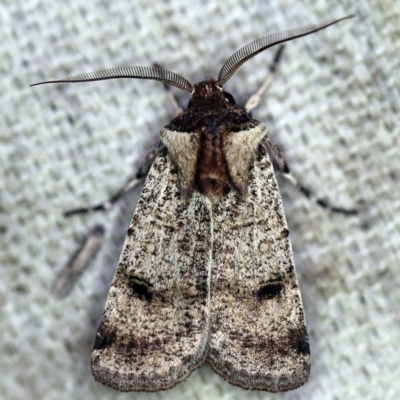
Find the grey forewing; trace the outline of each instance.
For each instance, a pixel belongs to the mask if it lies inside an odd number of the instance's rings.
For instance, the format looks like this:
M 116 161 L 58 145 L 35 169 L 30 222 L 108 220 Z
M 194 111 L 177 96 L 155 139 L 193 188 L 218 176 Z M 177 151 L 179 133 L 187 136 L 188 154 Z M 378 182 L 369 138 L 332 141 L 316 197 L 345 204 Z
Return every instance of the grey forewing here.
M 293 389 L 307 382 L 310 370 L 310 352 L 300 292 L 298 286 L 289 236 L 281 199 L 272 165 L 266 153 L 260 149 L 259 155 L 250 171 L 248 192 L 246 201 L 241 201 L 232 192 L 213 207 L 213 266 L 211 292 L 212 317 L 210 348 L 208 360 L 216 371 L 231 383 L 249 389 L 257 389 L 275 392 Z
M 126 238 L 117 271 L 111 287 L 102 320 L 97 334 L 92 357 L 92 370 L 95 378 L 105 384 L 121 391 L 155 391 L 170 388 L 187 377 L 205 359 L 209 337 L 210 305 L 209 289 L 210 277 L 211 245 L 209 212 L 195 193 L 189 204 L 181 200 L 177 176 L 167 155 L 163 153 L 159 155 L 151 169 L 141 195 Z

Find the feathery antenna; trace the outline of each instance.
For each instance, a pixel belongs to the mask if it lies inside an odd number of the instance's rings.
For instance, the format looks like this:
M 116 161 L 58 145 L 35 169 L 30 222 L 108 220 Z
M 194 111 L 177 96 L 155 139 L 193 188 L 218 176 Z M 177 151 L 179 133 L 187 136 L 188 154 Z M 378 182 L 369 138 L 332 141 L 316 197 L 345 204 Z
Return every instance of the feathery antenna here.
M 221 86 L 228 81 L 235 72 L 248 60 L 261 52 L 274 45 L 302 37 L 326 28 L 341 21 L 355 17 L 355 15 L 350 15 L 328 23 L 317 25 L 311 25 L 306 27 L 294 29 L 268 35 L 258 39 L 244 46 L 230 56 L 223 65 L 219 73 L 218 82 Z

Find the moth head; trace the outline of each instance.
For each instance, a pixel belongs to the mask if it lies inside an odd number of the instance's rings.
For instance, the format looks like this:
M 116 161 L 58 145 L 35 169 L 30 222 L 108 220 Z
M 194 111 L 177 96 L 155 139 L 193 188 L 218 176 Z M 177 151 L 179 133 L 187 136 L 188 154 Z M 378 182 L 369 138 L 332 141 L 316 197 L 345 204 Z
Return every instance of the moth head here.
M 224 104 L 225 103 L 235 104 L 235 101 L 233 97 L 230 93 L 224 91 L 222 86 L 215 80 L 208 80 L 193 85 L 192 96 L 187 108 L 189 108 L 193 105 L 198 105 L 202 103 L 213 103 L 215 104 L 220 103 Z
M 223 92 L 223 86 L 244 63 L 251 58 L 270 47 L 285 42 L 319 31 L 339 22 L 354 17 L 354 15 L 349 15 L 331 22 L 317 25 L 313 25 L 301 28 L 293 29 L 268 35 L 252 42 L 239 49 L 228 58 L 223 65 L 219 73 L 218 80 L 214 81 L 215 85 L 211 87 L 223 94 L 225 99 L 230 102 L 234 102 L 230 95 Z M 33 84 L 30 86 L 53 83 L 70 83 L 95 81 L 125 78 L 144 79 L 148 79 L 160 81 L 168 85 L 174 86 L 192 93 L 192 95 L 203 94 L 207 96 L 207 90 L 203 90 L 201 84 L 193 85 L 187 80 L 176 73 L 156 67 L 128 66 L 130 67 L 119 67 L 101 71 L 81 74 L 59 80 L 45 81 Z

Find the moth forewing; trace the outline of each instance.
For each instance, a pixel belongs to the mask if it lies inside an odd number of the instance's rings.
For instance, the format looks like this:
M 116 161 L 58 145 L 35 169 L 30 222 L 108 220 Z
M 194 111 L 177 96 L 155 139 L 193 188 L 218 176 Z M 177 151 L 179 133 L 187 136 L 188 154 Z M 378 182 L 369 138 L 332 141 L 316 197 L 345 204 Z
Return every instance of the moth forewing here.
M 198 194 L 194 195 L 189 206 L 181 199 L 177 173 L 168 156 L 164 153 L 158 156 L 149 173 L 127 234 L 115 278 L 111 286 L 103 317 L 97 334 L 92 357 L 92 371 L 96 380 L 121 391 L 154 391 L 168 389 L 184 379 L 200 364 L 204 362 L 209 341 L 210 307 L 210 225 L 207 208 L 197 199 Z
M 260 148 L 255 161 L 250 170 L 248 192 L 245 201 L 241 201 L 232 193 L 213 207 L 213 268 L 211 290 L 211 329 L 210 348 L 207 360 L 211 363 L 213 369 L 231 383 L 247 389 L 267 390 L 273 392 L 289 390 L 303 385 L 308 379 L 311 364 L 309 346 L 300 292 L 296 276 L 288 229 L 280 195 L 272 164 L 264 150 Z

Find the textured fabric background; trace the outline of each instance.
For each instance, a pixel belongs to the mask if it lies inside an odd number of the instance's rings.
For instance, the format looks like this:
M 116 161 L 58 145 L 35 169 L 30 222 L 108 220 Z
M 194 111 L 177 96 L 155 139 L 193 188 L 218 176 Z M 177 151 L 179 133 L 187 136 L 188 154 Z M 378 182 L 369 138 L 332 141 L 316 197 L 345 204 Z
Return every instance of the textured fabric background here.
M 398 0 L 277 1 L 117 1 L 2 1 L 0 7 L 0 100 L 1 104 L 0 257 L 0 397 L 6 399 L 207 399 L 399 399 L 400 390 L 400 348 L 399 197 L 400 161 L 399 136 L 400 4 Z M 148 65 L 155 61 L 195 82 L 217 74 L 224 60 L 242 45 L 265 34 L 337 18 L 353 12 L 358 17 L 287 45 L 276 81 L 253 115 L 268 125 L 269 133 L 282 147 L 295 175 L 307 186 L 336 205 L 362 208 L 363 212 L 356 218 L 333 214 L 313 204 L 285 182 L 281 184 L 310 335 L 313 365 L 310 380 L 304 387 L 288 393 L 247 392 L 225 382 L 206 364 L 172 390 L 151 394 L 121 394 L 93 381 L 90 371 L 91 348 L 122 244 L 140 189 L 107 213 L 63 219 L 63 210 L 102 201 L 119 188 L 137 170 L 146 153 L 156 140 L 158 131 L 174 115 L 162 86 L 158 82 L 126 80 L 85 84 L 27 87 L 32 83 L 115 66 Z M 48 289 L 80 240 L 96 223 L 103 223 L 108 231 L 102 248 L 67 300 L 56 300 Z M 249 61 L 226 86 L 242 102 L 263 80 L 275 50 L 270 50 Z M 188 95 L 177 91 L 184 104 Z

